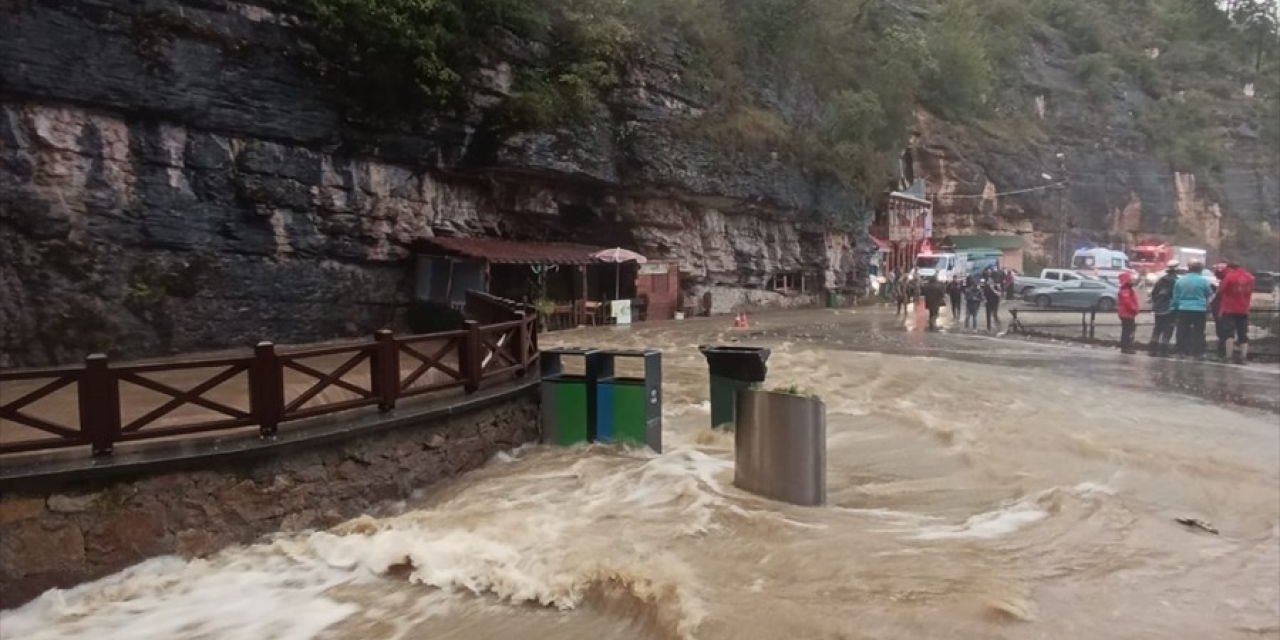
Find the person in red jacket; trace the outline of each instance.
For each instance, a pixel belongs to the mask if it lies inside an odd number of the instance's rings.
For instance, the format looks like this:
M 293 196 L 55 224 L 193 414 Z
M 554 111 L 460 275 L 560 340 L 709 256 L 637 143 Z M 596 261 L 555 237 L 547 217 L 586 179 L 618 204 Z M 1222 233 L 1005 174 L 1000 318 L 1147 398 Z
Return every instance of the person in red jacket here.
M 1225 354 L 1234 358 L 1236 362 L 1242 363 L 1247 359 L 1248 345 L 1248 320 L 1255 280 L 1253 275 L 1236 263 L 1232 262 L 1228 264 L 1226 275 L 1219 284 L 1219 295 L 1221 299 L 1220 322 L 1226 323 Z M 1232 337 L 1235 343 L 1233 350 Z
M 1214 294 L 1210 302 L 1210 315 L 1214 321 L 1216 337 L 1218 341 L 1217 348 L 1217 355 L 1219 359 L 1224 360 L 1228 358 L 1227 346 L 1230 342 L 1233 332 L 1231 326 L 1223 318 L 1221 309 L 1223 297 L 1223 293 L 1220 284 L 1227 276 L 1227 263 L 1218 263 L 1212 268 L 1218 284 L 1213 287 Z
M 1139 302 L 1137 294 L 1133 287 L 1131 273 L 1125 272 L 1120 274 L 1120 288 L 1117 298 L 1117 313 L 1121 321 L 1122 328 L 1121 333 L 1121 351 L 1125 354 L 1132 354 L 1136 352 L 1133 347 L 1136 330 L 1136 319 L 1139 312 Z

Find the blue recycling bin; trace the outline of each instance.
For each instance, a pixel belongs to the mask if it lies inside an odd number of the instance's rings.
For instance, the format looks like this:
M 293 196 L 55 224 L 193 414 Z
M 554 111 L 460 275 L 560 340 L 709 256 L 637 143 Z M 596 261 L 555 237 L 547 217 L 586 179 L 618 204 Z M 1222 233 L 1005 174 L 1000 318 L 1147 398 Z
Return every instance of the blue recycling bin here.
M 654 350 L 616 350 L 597 353 L 598 366 L 594 371 L 598 376 L 595 386 L 596 399 L 594 412 L 595 426 L 592 435 L 595 442 L 646 445 L 658 453 L 662 451 L 662 432 L 661 353 Z M 619 360 L 638 359 L 642 365 L 642 374 L 638 376 L 617 375 Z

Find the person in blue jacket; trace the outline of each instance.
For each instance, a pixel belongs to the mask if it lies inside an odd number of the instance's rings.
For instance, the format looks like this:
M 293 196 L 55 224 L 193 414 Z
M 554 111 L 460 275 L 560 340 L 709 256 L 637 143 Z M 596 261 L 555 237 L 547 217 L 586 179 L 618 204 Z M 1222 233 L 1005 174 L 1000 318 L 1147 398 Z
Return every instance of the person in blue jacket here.
M 1206 346 L 1205 334 L 1207 314 L 1210 308 L 1210 301 L 1213 295 L 1211 284 L 1203 275 L 1204 265 L 1199 262 L 1191 262 L 1188 275 L 1178 279 L 1174 287 L 1172 307 L 1177 316 L 1179 341 L 1178 346 L 1181 355 L 1197 358 L 1204 358 Z

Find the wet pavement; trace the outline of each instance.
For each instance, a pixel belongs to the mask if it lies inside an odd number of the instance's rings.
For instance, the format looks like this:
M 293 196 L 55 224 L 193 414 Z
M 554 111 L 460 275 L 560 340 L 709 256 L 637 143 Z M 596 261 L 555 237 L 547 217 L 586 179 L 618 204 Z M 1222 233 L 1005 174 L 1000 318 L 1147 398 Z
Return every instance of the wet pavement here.
M 561 449 L 535 446 L 500 455 L 484 468 L 384 512 L 325 531 L 281 535 L 260 544 L 232 548 L 206 560 L 160 559 L 0 615 L 1 638 L 404 639 L 413 638 L 1011 638 L 1280 638 L 1280 370 L 1123 356 L 1115 351 L 949 332 L 931 333 L 879 309 L 766 313 L 740 331 L 726 318 L 578 330 L 542 336 L 542 344 L 657 348 L 664 352 L 664 454 L 602 446 Z M 733 487 L 733 435 L 709 429 L 706 364 L 695 347 L 709 342 L 772 348 L 768 386 L 798 386 L 822 397 L 828 410 L 828 505 L 809 509 L 770 502 Z M 1178 521 L 1205 522 L 1217 534 Z
M 795 339 L 832 348 L 910 356 L 932 357 L 1010 367 L 1031 367 L 1069 377 L 1089 379 L 1095 384 L 1186 395 L 1227 406 L 1246 406 L 1280 413 L 1280 368 L 1274 364 L 1242 365 L 1120 354 L 1116 349 L 1020 338 L 1006 334 L 1008 315 L 1004 314 L 1005 325 L 995 331 L 967 330 L 953 325 L 950 318 L 944 318 L 937 332 L 924 331 L 926 319 L 913 313 L 909 317 L 895 316 L 891 310 L 876 307 L 856 310 L 774 313 L 755 316 L 752 330 L 718 333 L 727 341 L 746 341 L 764 339 Z M 697 319 L 715 328 L 717 319 Z

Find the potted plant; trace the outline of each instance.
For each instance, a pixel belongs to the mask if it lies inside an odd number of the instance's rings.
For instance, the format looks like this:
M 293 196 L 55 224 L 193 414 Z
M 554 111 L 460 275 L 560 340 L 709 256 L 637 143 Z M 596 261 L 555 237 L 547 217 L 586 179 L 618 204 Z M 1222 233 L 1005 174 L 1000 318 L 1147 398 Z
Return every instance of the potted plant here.
M 555 311 L 557 306 L 554 301 L 544 297 L 540 297 L 533 301 L 532 306 L 538 317 L 539 325 L 540 330 L 544 331 L 548 329 L 550 318 Z

